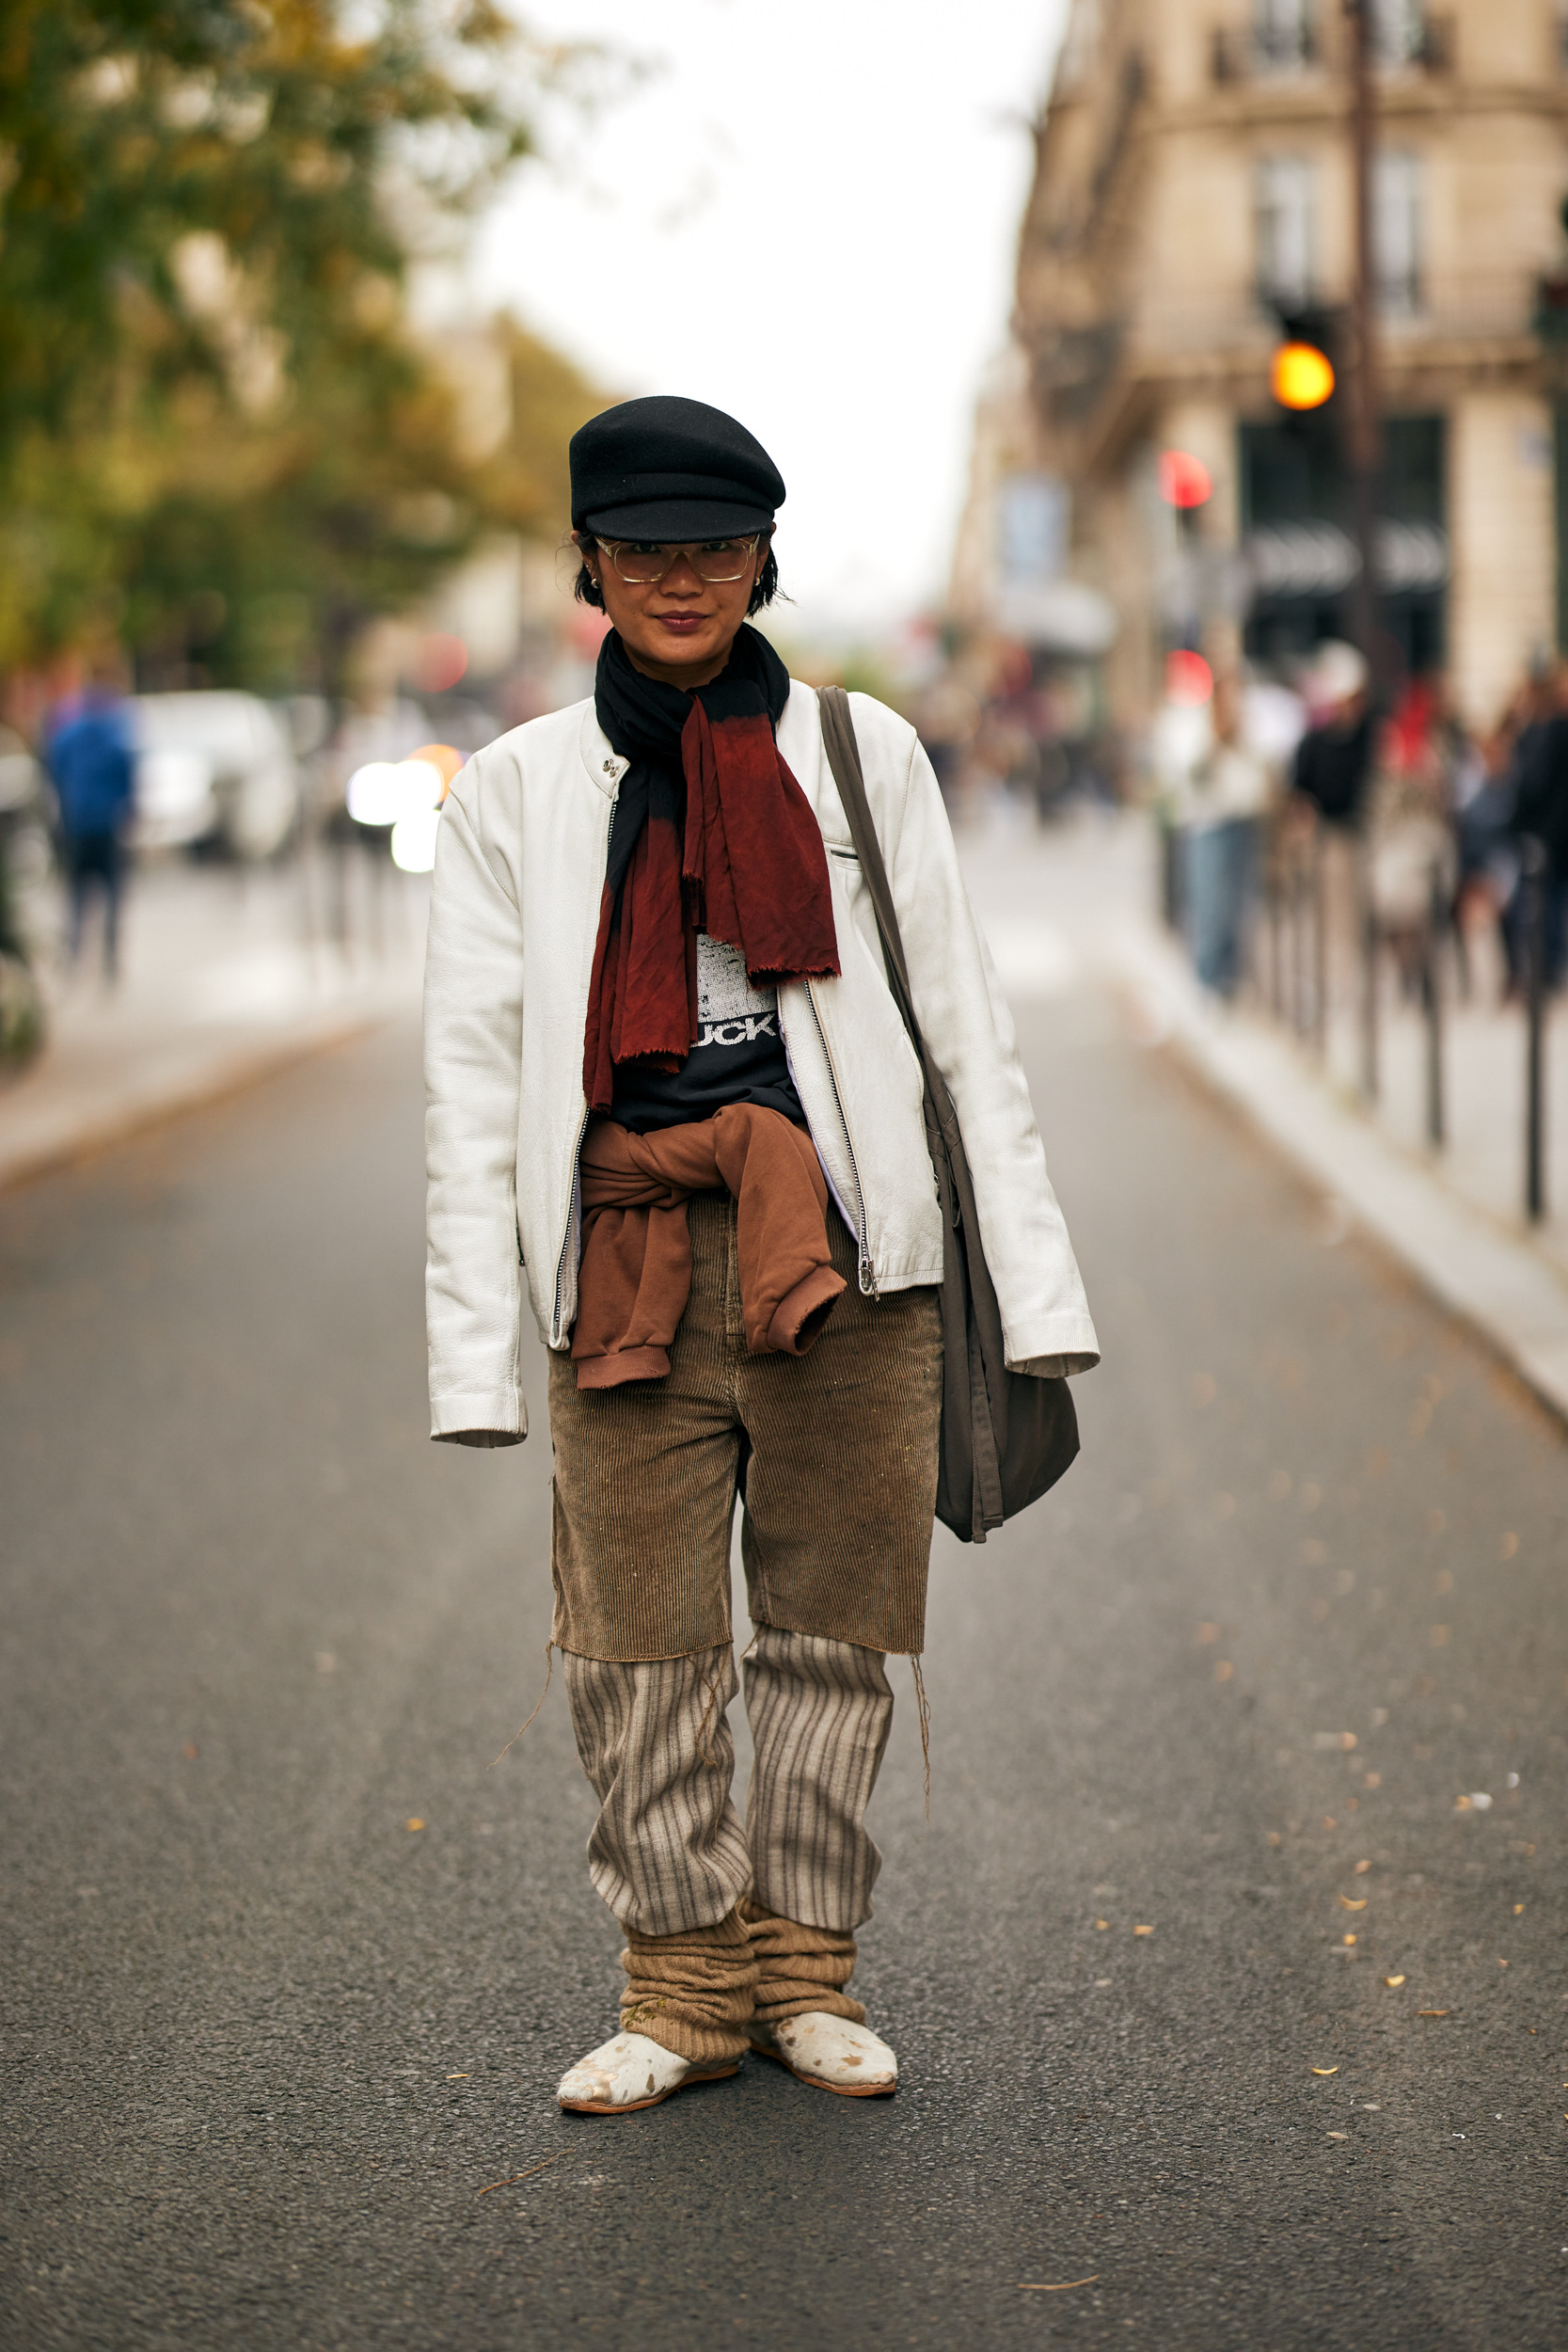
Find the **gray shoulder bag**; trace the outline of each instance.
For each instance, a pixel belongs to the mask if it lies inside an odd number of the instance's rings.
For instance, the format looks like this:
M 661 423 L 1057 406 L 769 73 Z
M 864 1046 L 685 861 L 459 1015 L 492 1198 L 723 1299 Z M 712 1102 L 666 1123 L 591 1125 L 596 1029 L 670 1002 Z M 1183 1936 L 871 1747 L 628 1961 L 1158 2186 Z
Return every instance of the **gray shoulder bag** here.
M 923 1070 L 925 1123 L 944 1228 L 943 1277 L 939 1293 L 944 1352 L 937 1515 L 961 1540 L 978 1542 L 1045 1492 L 1069 1467 L 1080 1448 L 1075 1411 L 1067 1381 L 1008 1372 L 999 1308 L 982 1248 L 969 1163 L 947 1086 L 927 1047 L 914 1010 L 904 948 L 886 868 L 868 803 L 847 695 L 832 686 L 819 691 L 824 745 L 877 916 L 890 987 Z

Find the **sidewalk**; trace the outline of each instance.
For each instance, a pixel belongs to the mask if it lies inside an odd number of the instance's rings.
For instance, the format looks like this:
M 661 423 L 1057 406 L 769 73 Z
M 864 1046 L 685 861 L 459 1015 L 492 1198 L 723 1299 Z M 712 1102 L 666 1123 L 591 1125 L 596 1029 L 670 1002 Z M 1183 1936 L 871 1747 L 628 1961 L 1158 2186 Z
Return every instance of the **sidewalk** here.
M 29 1069 L 0 1088 L 0 1185 L 20 1182 L 264 1074 L 293 1057 L 328 1047 L 419 1002 L 429 882 L 351 853 L 340 871 L 327 862 L 257 869 L 174 865 L 145 867 L 132 879 L 123 927 L 121 984 L 110 993 L 99 978 L 95 928 L 75 975 L 42 958 L 51 1018 L 49 1043 Z M 34 929 L 58 938 L 59 908 L 52 896 L 33 914 Z
M 1006 990 L 1020 1002 L 1053 998 L 1088 982 L 1111 986 L 1128 1002 L 1141 1041 L 1173 1050 L 1244 1113 L 1331 1198 L 1332 1215 L 1359 1221 L 1451 1310 L 1483 1334 L 1545 1403 L 1568 1419 L 1568 1015 L 1554 1021 L 1547 1112 L 1556 1141 L 1548 1181 L 1555 1216 L 1532 1235 L 1515 1214 L 1519 1084 L 1516 1022 L 1476 1010 L 1454 1021 L 1449 1041 L 1451 1152 L 1437 1160 L 1418 1147 L 1420 1028 L 1412 1015 L 1391 1014 L 1385 1035 L 1386 1107 L 1379 1124 L 1362 1114 L 1334 1057 L 1325 1070 L 1276 1025 L 1244 1010 L 1216 1013 L 1196 989 L 1181 951 L 1157 922 L 1152 834 L 1141 818 L 1085 816 L 1048 835 L 1006 803 L 960 833 L 962 862 Z M 354 857 L 345 865 L 346 903 L 333 905 L 333 870 L 163 867 L 137 875 L 127 914 L 122 987 L 106 995 L 91 967 L 52 987 L 52 1041 L 33 1067 L 0 1091 L 0 1186 L 40 1173 L 418 1005 L 429 883 Z
M 1277 1024 L 1253 1010 L 1216 1009 L 1195 984 L 1185 955 L 1156 918 L 1157 891 L 1152 830 L 1141 818 L 1081 818 L 1053 834 L 1037 834 L 1023 813 L 1005 806 L 960 836 L 966 874 L 1008 995 L 1022 1001 L 1061 994 L 1085 977 L 1113 985 L 1128 1003 L 1140 1041 L 1177 1052 L 1327 1192 L 1333 1216 L 1363 1225 L 1451 1311 L 1481 1333 L 1546 1404 L 1568 1420 L 1568 1015 L 1559 1010 L 1548 1030 L 1548 1220 L 1531 1232 L 1519 1213 L 1524 1044 L 1519 1016 L 1473 1007 L 1452 1017 L 1447 1041 L 1449 1151 L 1435 1155 L 1421 1145 L 1423 1034 L 1418 1016 L 1392 1005 L 1386 1009 L 1383 1042 L 1384 1100 L 1376 1120 L 1362 1112 L 1351 1084 L 1353 1040 L 1337 1027 L 1326 1068 Z

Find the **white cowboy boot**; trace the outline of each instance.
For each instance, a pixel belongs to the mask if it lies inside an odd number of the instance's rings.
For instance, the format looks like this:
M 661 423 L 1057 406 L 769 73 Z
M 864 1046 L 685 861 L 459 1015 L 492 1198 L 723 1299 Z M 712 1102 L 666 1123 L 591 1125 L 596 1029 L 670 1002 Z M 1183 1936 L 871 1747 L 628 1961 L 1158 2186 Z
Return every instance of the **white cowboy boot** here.
M 897 2061 L 895 2052 L 866 2026 L 827 2012 L 807 2011 L 769 2026 L 754 2021 L 750 2029 L 752 2049 L 780 2062 L 803 2082 L 847 2096 L 888 2096 L 897 2089 Z
M 587 2055 L 563 2075 L 556 2094 L 562 2109 L 592 2114 L 621 2114 L 650 2107 L 689 2085 L 726 2078 L 738 2072 L 739 2058 L 701 2066 L 692 2063 L 641 2034 L 624 2032 Z

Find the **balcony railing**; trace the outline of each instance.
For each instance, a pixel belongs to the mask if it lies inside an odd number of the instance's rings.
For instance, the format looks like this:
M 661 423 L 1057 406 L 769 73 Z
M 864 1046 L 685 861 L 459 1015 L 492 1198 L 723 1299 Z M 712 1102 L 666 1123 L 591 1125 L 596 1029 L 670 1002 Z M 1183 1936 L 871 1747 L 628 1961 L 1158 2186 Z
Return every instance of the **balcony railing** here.
M 1212 37 L 1212 77 L 1216 84 L 1228 85 L 1307 71 L 1320 61 L 1316 32 L 1309 19 L 1283 26 L 1257 24 L 1215 27 Z
M 1259 23 L 1216 26 L 1211 35 L 1211 72 L 1213 84 L 1224 87 L 1305 72 L 1326 62 L 1314 20 L 1307 16 L 1281 24 Z M 1381 71 L 1445 75 L 1453 71 L 1455 52 L 1454 19 L 1423 11 L 1404 15 L 1380 42 L 1378 61 Z M 1564 32 L 1564 56 L 1568 58 L 1568 29 Z

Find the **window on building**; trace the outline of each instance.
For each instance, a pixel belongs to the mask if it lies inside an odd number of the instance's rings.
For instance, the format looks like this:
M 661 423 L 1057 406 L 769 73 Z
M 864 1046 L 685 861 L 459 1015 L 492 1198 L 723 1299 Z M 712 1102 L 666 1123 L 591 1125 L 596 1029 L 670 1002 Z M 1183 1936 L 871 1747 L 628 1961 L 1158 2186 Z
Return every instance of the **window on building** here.
M 1087 79 L 1097 61 L 1101 44 L 1101 0 L 1072 0 L 1065 33 L 1055 79 L 1057 87 L 1063 90 L 1075 89 Z
M 1253 0 L 1252 38 L 1255 61 L 1264 70 L 1290 71 L 1309 64 L 1314 53 L 1314 0 Z
M 1276 156 L 1262 159 L 1256 167 L 1255 202 L 1258 300 L 1266 308 L 1289 310 L 1302 309 L 1312 297 L 1314 276 L 1314 171 L 1310 163 L 1300 157 Z
M 1422 0 L 1372 0 L 1372 39 L 1377 58 L 1385 67 L 1396 68 L 1416 62 L 1422 56 L 1426 43 L 1426 12 Z
M 1421 216 L 1421 160 L 1409 151 L 1392 151 L 1380 153 L 1374 160 L 1372 229 L 1374 265 L 1379 303 L 1389 316 L 1411 316 L 1419 310 L 1421 301 L 1422 223 Z
M 1037 582 L 1059 578 L 1066 564 L 1070 509 L 1067 485 L 1056 477 L 1039 472 L 1016 472 L 1004 477 L 999 486 L 998 507 L 1000 567 L 1005 580 Z

